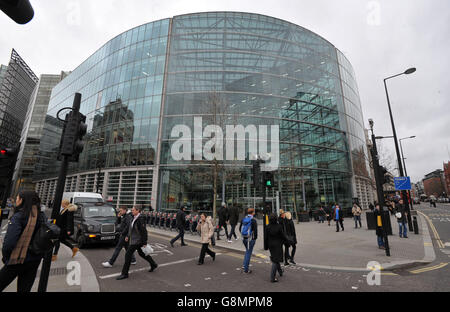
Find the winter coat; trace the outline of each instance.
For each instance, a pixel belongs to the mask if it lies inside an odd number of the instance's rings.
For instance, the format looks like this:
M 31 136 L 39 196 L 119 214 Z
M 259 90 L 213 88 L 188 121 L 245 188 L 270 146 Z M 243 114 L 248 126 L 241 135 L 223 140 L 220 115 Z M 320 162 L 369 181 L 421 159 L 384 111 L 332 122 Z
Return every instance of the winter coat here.
M 237 225 L 237 224 L 239 220 L 239 211 L 237 207 L 236 206 L 232 206 L 229 210 L 229 219 L 230 225 Z
M 134 217 L 131 220 L 128 233 L 128 241 L 130 245 L 135 245 L 142 246 L 147 245 L 147 241 L 148 237 L 146 226 L 146 217 L 141 214 L 136 220 L 132 226 L 132 224 Z
M 185 227 L 186 220 L 186 216 L 185 212 L 181 209 L 177 212 L 176 219 L 176 227 L 179 229 L 184 229 Z
M 229 219 L 229 215 L 228 208 L 223 206 L 219 209 L 218 213 L 219 219 L 219 226 L 224 226 L 228 220 Z
M 396 212 L 397 212 L 401 213 L 401 217 L 396 219 L 399 222 L 406 223 L 406 210 L 404 204 L 397 204 L 396 207 Z
M 292 219 L 285 219 L 285 231 L 286 237 L 289 241 L 289 243 L 297 244 L 297 240 L 296 235 L 295 225 Z M 292 242 L 291 240 L 292 238 Z
M 119 217 L 117 219 L 116 225 L 118 225 L 117 231 L 118 229 L 119 233 L 120 231 L 121 237 L 125 237 L 127 234 L 129 230 L 129 227 L 133 219 L 131 212 L 127 212 L 126 214 Z
M 339 209 L 339 220 L 343 220 L 344 219 L 343 216 L 343 210 L 340 206 Z M 336 208 L 337 207 L 333 208 L 333 220 L 336 220 Z
M 360 216 L 362 213 L 362 211 L 360 207 L 355 205 L 354 207 L 353 205 L 352 212 L 353 216 Z
M 283 262 L 283 249 L 282 247 L 287 241 L 286 237 L 280 224 L 268 224 L 265 229 L 265 236 L 266 244 L 265 244 L 268 248 L 270 252 L 270 257 L 272 262 Z
M 9 221 L 7 231 L 4 238 L 2 249 L 2 259 L 6 266 L 10 258 L 11 254 L 16 246 L 23 232 L 27 225 L 28 221 L 29 215 L 24 215 L 22 209 L 17 209 L 14 214 Z M 30 244 L 34 238 L 34 236 L 42 223 L 45 223 L 46 219 L 44 213 L 40 212 L 38 217 Z M 42 257 L 41 255 L 36 255 L 28 251 L 24 261 L 24 263 L 31 262 L 40 261 Z
M 77 209 L 77 205 L 69 204 L 67 208 L 62 210 L 60 213 L 56 224 L 60 227 L 62 233 L 65 233 L 70 232 L 72 235 L 74 232 L 74 213 Z
M 204 244 L 209 243 L 211 242 L 211 238 L 214 234 L 214 227 L 212 223 L 212 220 L 210 216 L 208 216 L 205 221 L 204 223 L 199 222 L 197 226 L 197 231 L 201 233 L 201 243 Z

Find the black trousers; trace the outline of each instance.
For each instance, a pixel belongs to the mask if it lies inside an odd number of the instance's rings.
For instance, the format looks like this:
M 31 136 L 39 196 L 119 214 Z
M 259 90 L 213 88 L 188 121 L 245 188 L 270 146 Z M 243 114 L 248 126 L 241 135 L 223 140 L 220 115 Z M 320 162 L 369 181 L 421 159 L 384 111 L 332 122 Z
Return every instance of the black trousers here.
M 215 253 L 209 249 L 209 243 L 204 243 L 203 242 L 202 247 L 200 254 L 199 262 L 202 263 L 204 262 L 205 255 L 206 253 L 212 257 L 216 256 L 215 255 Z
M 224 227 L 225 231 L 225 234 L 227 238 L 229 237 L 228 232 L 227 224 L 226 223 L 221 225 L 219 223 L 219 226 L 217 230 L 217 240 L 220 240 L 220 238 L 219 234 L 222 227 Z
M 235 232 L 236 224 L 235 225 L 231 225 L 231 229 L 230 233 L 228 237 L 228 238 L 230 241 L 233 235 L 236 240 L 237 238 L 237 236 Z
M 18 277 L 17 286 L 17 292 L 30 292 L 35 280 L 40 261 L 35 261 L 22 264 L 12 265 L 5 265 L 0 271 L 0 293 L 13 282 Z
M 123 247 L 126 251 L 128 247 L 128 243 L 125 241 L 125 237 L 123 236 L 122 235 L 119 239 L 119 241 L 115 248 L 115 249 L 111 258 L 108 262 L 112 265 L 114 264 Z M 133 253 L 132 257 L 131 262 L 136 262 L 136 259 Z
M 66 232 L 62 232 L 59 239 L 55 244 L 54 253 L 52 254 L 56 255 L 58 254 L 60 246 L 60 243 L 62 243 L 71 249 L 75 248 L 74 247 L 70 242 L 70 239 Z
M 282 271 L 281 266 L 279 262 L 272 262 L 271 276 L 271 281 L 274 281 L 276 276 L 277 271 L 280 275 L 280 276 L 282 275 Z
M 140 257 L 141 257 L 151 264 L 149 265 L 153 268 L 157 266 L 156 262 L 154 261 L 150 255 L 145 255 L 141 248 L 143 246 L 141 245 L 130 245 L 127 250 L 125 256 L 125 263 L 122 270 L 122 275 L 128 275 L 128 273 L 131 263 L 134 252 L 137 251 Z
M 340 220 L 335 220 L 336 224 L 336 230 L 339 231 L 339 223 L 340 225 L 342 230 L 344 230 L 343 221 L 342 219 L 338 219 Z
M 290 255 L 289 250 L 290 245 L 288 244 L 284 244 L 284 250 L 285 248 L 284 257 L 284 262 L 287 263 L 289 259 L 291 259 Z
M 177 239 L 181 238 L 181 243 L 183 246 L 184 242 L 184 235 L 185 231 L 184 227 L 180 227 L 178 228 L 179 230 L 179 234 L 174 238 L 170 241 L 172 245 Z

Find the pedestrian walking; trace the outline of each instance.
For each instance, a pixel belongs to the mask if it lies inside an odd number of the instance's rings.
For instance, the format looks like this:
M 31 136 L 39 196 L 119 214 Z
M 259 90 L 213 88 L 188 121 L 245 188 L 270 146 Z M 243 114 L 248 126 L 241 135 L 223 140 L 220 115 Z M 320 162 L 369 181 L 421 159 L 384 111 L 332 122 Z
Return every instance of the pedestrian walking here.
M 142 206 L 134 206 L 131 211 L 133 216 L 133 219 L 130 224 L 127 236 L 125 238 L 125 242 L 129 243 L 125 256 L 125 262 L 121 274 L 116 280 L 120 280 L 128 278 L 128 274 L 134 252 L 137 251 L 140 257 L 144 259 L 150 264 L 150 268 L 149 272 L 153 272 L 158 266 L 156 262 L 152 258 L 150 255 L 145 255 L 142 249 L 144 247 L 147 245 L 148 234 L 147 232 L 145 218 L 142 214 Z
M 376 226 L 376 233 L 378 245 L 379 249 L 385 249 L 384 234 L 384 230 L 382 226 L 382 220 L 381 222 L 382 216 L 380 206 L 377 202 L 375 205 L 374 212 L 374 214 Z
M 265 231 L 265 245 L 270 252 L 270 258 L 272 263 L 272 267 L 270 277 L 270 282 L 278 282 L 276 276 L 277 271 L 281 277 L 283 275 L 283 271 L 280 264 L 283 260 L 283 249 L 282 247 L 287 241 L 285 233 L 281 224 L 279 224 L 276 214 L 271 214 L 269 218 L 269 225 L 266 226 Z
M 202 248 L 200 254 L 199 260 L 197 264 L 201 266 L 204 262 L 205 254 L 208 253 L 215 262 L 215 256 L 216 256 L 215 252 L 211 251 L 209 248 L 209 244 L 211 243 L 211 239 L 214 235 L 214 227 L 212 223 L 212 220 L 210 216 L 207 217 L 205 213 L 200 214 L 200 221 L 197 226 L 197 231 L 201 234 L 201 238 Z
M 255 208 L 249 208 L 247 214 L 241 221 L 239 230 L 243 239 L 243 243 L 246 249 L 243 264 L 244 273 L 249 273 L 253 272 L 249 269 L 249 265 L 253 249 L 256 242 L 258 233 L 257 230 L 258 228 L 257 223 L 254 217 L 255 213 Z
M 355 228 L 358 228 L 358 222 L 360 228 L 362 227 L 361 218 L 362 211 L 361 207 L 355 203 L 353 204 L 352 213 L 354 218 L 355 224 Z
M 74 213 L 77 209 L 76 205 L 70 203 L 68 199 L 63 199 L 61 203 L 61 207 L 60 212 L 56 220 L 56 225 L 60 226 L 60 236 L 58 241 L 56 241 L 54 251 L 52 258 L 52 261 L 56 261 L 60 246 L 61 242 L 72 250 L 72 259 L 80 249 L 74 246 L 70 241 L 70 237 L 74 232 Z
M 232 205 L 229 209 L 229 221 L 231 228 L 230 233 L 228 237 L 228 242 L 231 243 L 232 241 L 232 236 L 234 236 L 235 240 L 238 240 L 238 238 L 235 232 L 235 229 L 238 223 L 239 219 L 239 209 L 236 205 Z
M 34 254 L 28 249 L 36 232 L 45 221 L 45 215 L 40 210 L 40 200 L 37 194 L 33 191 L 22 191 L 17 195 L 15 209 L 9 223 L 2 247 L 2 261 L 4 265 L 0 271 L 0 293 L 13 282 L 17 277 L 17 292 L 30 292 L 36 277 L 37 271 L 43 256 Z
M 336 232 L 339 232 L 339 223 L 343 232 L 344 231 L 343 220 L 343 212 L 339 205 L 337 203 L 333 210 L 333 219 L 336 223 Z
M 176 218 L 176 226 L 179 232 L 179 234 L 170 241 L 171 248 L 172 247 L 174 247 L 174 242 L 181 238 L 181 246 L 187 246 L 184 241 L 185 226 L 186 222 L 185 206 L 182 206 L 177 213 Z
M 319 209 L 318 216 L 319 214 L 319 222 L 317 223 L 324 223 L 325 218 L 327 217 L 327 214 L 323 206 L 322 205 Z
M 285 254 L 285 258 L 288 258 L 290 263 L 294 264 L 295 266 L 294 256 L 295 256 L 297 240 L 296 235 L 295 225 L 292 219 L 292 216 L 290 212 L 286 212 L 285 214 L 286 230 L 286 236 L 288 243 L 289 248 L 292 248 L 290 255 L 289 253 L 289 249 L 287 249 L 287 254 Z
M 102 266 L 106 268 L 111 268 L 114 264 L 122 248 L 127 250 L 129 244 L 125 240 L 129 230 L 129 227 L 133 219 L 131 212 L 132 211 L 128 211 L 126 206 L 120 206 L 118 215 L 116 223 L 116 227 L 120 235 L 119 239 L 112 256 L 109 261 L 102 263 Z M 136 265 L 136 260 L 135 256 L 133 253 L 132 257 L 131 264 Z
M 217 229 L 217 240 L 220 240 L 220 236 L 219 234 L 222 228 L 223 226 L 225 230 L 225 234 L 228 240 L 229 234 L 228 236 L 227 222 L 229 218 L 228 208 L 227 208 L 225 203 L 222 203 L 222 205 L 218 212 L 219 221 Z
M 403 204 L 403 199 L 400 199 L 399 203 L 396 206 L 396 212 L 395 216 L 396 216 L 399 227 L 399 236 L 404 238 L 408 238 L 407 233 L 406 220 L 407 214 L 404 203 Z

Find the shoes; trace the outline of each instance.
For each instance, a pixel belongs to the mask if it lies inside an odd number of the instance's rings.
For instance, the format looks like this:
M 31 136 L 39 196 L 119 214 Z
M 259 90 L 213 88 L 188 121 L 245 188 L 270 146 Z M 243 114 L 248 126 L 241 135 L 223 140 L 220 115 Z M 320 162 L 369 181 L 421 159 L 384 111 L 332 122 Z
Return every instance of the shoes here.
M 128 278 L 128 275 L 122 275 L 124 274 L 120 275 L 120 276 L 115 279 L 117 280 L 122 280 Z
M 402 235 L 400 233 L 399 237 L 402 238 Z
M 235 238 L 236 242 L 239 238 L 237 237 Z
M 290 263 L 296 265 L 296 264 L 297 263 L 292 260 L 290 260 Z
M 213 255 L 215 256 L 212 256 L 213 261 L 215 261 L 216 254 Z
M 203 262 L 197 262 L 197 265 L 203 265 Z
M 102 266 L 105 268 L 112 268 L 113 267 L 108 261 L 103 263 L 102 262 Z
M 216 239 L 217 240 L 221 240 L 218 236 Z
M 149 271 L 149 272 L 153 272 L 158 266 L 157 263 L 156 265 L 151 267 Z
M 249 274 L 253 273 L 252 272 L 252 270 L 247 270 L 249 271 L 244 271 L 244 273 Z
M 278 279 L 275 278 L 276 279 L 270 281 L 273 283 L 278 282 Z
M 404 236 L 403 238 L 408 238 L 408 236 Z
M 230 239 L 227 240 L 228 243 L 232 243 L 232 240 Z
M 189 246 L 187 244 L 183 243 L 182 242 L 181 246 Z
M 136 265 L 137 263 L 137 261 L 132 261 L 131 263 L 132 265 Z
M 57 259 L 57 255 L 52 255 L 52 260 L 50 261 L 55 262 Z
M 287 262 L 284 263 L 285 266 L 289 266 L 290 264 Z
M 284 270 L 281 270 L 281 272 L 279 272 L 280 277 L 282 277 L 284 272 Z
M 335 231 L 338 232 L 339 232 L 339 230 Z
M 174 248 L 173 242 L 170 242 L 171 247 Z
M 72 257 L 72 258 L 75 257 L 75 256 L 79 250 L 79 248 L 75 247 L 72 249 L 72 254 L 73 252 Z

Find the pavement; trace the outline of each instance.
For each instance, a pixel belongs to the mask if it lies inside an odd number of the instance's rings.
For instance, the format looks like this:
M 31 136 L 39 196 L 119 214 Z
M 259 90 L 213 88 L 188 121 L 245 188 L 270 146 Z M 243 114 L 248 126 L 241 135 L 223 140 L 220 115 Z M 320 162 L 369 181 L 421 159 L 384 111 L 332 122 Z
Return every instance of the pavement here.
M 426 220 L 421 215 L 417 216 L 420 234 L 408 233 L 408 238 L 400 238 L 398 234 L 398 225 L 395 217 L 391 215 L 391 223 L 393 235 L 388 236 L 391 257 L 386 256 L 385 251 L 378 248 L 375 230 L 367 230 L 366 213 L 362 217 L 362 228 L 355 229 L 353 218 L 344 219 L 344 231 L 336 232 L 334 220 L 329 227 L 327 222 L 320 224 L 316 221 L 298 223 L 294 220 L 298 242 L 295 257 L 295 262 L 302 267 L 320 269 L 346 271 L 361 271 L 366 272 L 371 270 L 368 266 L 368 262 L 375 261 L 381 265 L 381 270 L 401 269 L 433 262 L 436 258 Z M 253 251 L 254 256 L 267 260 L 271 254 L 263 249 L 263 223 L 258 219 L 258 238 Z M 232 243 L 228 243 L 223 235 L 221 240 L 216 240 L 216 246 L 238 252 L 245 253 L 245 248 L 241 240 L 232 239 Z M 149 232 L 166 236 L 176 236 L 176 232 L 152 227 L 148 227 Z M 200 236 L 185 233 L 185 242 L 200 242 Z M 180 244 L 180 239 L 175 244 Z
M 364 212 L 362 219 L 363 227 L 355 229 L 353 219 L 349 218 L 344 219 L 345 231 L 336 232 L 335 224 L 319 223 L 315 221 L 298 223 L 294 221 L 296 229 L 298 243 L 295 258 L 298 267 L 351 272 L 367 272 L 371 270 L 367 266 L 369 262 L 376 261 L 381 264 L 382 270 L 390 270 L 408 268 L 433 262 L 436 258 L 427 222 L 422 215 L 418 213 L 419 235 L 409 232 L 409 238 L 405 239 L 398 236 L 398 226 L 395 217 L 391 217 L 392 230 L 394 235 L 388 236 L 391 249 L 391 257 L 386 257 L 384 250 L 378 249 L 375 231 L 367 229 L 366 216 Z M 100 288 L 96 273 L 82 250 L 73 259 L 70 249 L 62 244 L 57 261 L 52 262 L 47 291 L 52 292 L 99 292 Z M 269 252 L 263 249 L 263 226 L 259 219 L 258 232 L 258 239 L 253 252 L 255 258 L 267 262 L 269 258 Z M 243 254 L 245 249 L 240 238 L 236 240 L 232 239 L 232 243 L 228 243 L 224 237 L 216 242 L 216 246 L 236 253 Z M 154 234 L 166 237 L 175 237 L 177 232 L 148 226 L 149 234 Z M 185 233 L 185 242 L 200 242 L 200 236 Z M 39 281 L 40 269 L 39 270 L 31 292 L 37 291 Z M 16 280 L 4 291 L 9 292 L 16 292 Z M 174 245 L 179 245 L 181 241 L 177 241 Z M 0 245 L 2 240 L 0 234 Z

